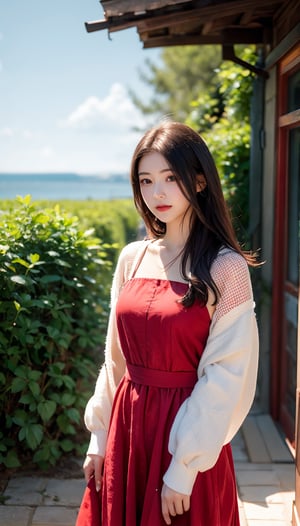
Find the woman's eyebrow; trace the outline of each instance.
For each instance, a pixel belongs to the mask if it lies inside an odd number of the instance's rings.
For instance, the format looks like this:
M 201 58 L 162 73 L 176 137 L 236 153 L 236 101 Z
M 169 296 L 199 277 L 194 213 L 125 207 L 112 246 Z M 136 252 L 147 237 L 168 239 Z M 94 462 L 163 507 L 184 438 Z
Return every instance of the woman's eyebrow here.
M 174 171 L 170 168 L 165 168 L 161 170 L 158 172 L 162 174 L 164 173 L 167 172 L 172 172 Z M 138 172 L 138 176 L 141 177 L 139 176 L 151 175 L 151 172 L 148 172 L 144 171 L 142 172 Z

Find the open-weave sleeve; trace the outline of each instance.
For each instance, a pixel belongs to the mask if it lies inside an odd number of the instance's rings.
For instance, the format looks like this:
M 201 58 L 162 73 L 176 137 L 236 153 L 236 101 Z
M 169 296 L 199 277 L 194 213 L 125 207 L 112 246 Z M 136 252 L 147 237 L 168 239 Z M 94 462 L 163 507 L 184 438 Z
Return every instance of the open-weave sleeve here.
M 164 482 L 171 488 L 184 494 L 191 494 L 194 482 L 198 472 L 212 468 L 216 462 L 223 446 L 231 440 L 240 427 L 250 408 L 255 394 L 258 359 L 258 334 L 248 266 L 243 257 L 236 253 L 224 250 L 219 254 L 212 267 L 211 272 L 220 292 L 220 298 L 213 316 L 207 343 L 198 367 L 198 380 L 190 396 L 179 409 L 172 427 L 169 440 L 169 450 L 172 455 L 170 466 L 164 476 Z
M 105 455 L 107 433 L 110 419 L 113 400 L 117 387 L 125 372 L 125 360 L 123 355 L 118 337 L 116 322 L 116 305 L 121 288 L 130 275 L 131 269 L 138 251 L 144 242 L 132 242 L 124 248 L 120 254 L 112 282 L 110 311 L 104 355 L 104 362 L 101 368 L 96 384 L 94 393 L 87 404 L 84 417 L 86 427 L 91 433 L 91 438 L 87 454 L 97 454 L 103 456 Z

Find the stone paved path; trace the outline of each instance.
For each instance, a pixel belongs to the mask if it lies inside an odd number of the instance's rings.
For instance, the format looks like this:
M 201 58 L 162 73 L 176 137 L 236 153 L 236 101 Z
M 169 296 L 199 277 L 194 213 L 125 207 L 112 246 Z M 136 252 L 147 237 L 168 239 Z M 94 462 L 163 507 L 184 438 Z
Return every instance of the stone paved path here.
M 294 465 L 292 457 L 288 455 L 280 462 L 265 461 L 262 457 L 260 462 L 254 462 L 249 456 L 246 446 L 249 436 L 245 436 L 242 429 L 235 438 L 232 444 L 237 477 L 241 526 L 291 526 L 292 506 L 294 498 Z M 74 526 L 78 509 L 85 484 L 83 479 L 57 479 L 53 478 L 14 476 L 3 489 L 0 504 L 0 526 Z

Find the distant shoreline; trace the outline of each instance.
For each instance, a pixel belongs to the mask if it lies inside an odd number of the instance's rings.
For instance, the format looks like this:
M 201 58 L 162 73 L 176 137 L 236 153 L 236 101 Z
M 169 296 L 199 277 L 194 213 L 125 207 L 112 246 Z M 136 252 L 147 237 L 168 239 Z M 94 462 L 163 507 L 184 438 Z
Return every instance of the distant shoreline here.
M 119 173 L 105 174 L 107 173 L 99 174 L 81 174 L 69 172 L 53 173 L 49 172 L 33 173 L 26 172 L 22 173 L 13 172 L 15 173 L 0 172 L 0 179 L 22 178 L 39 179 L 44 178 L 53 180 L 76 179 L 95 179 L 103 181 L 126 181 L 129 179 L 129 175 L 125 173 Z
M 132 191 L 128 174 L 119 174 L 83 175 L 72 173 L 43 173 L 39 174 L 19 173 L 0 173 L 0 199 L 13 199 L 18 195 L 24 196 L 30 194 L 33 200 L 62 200 L 66 199 L 75 200 L 104 200 L 128 198 L 132 197 Z

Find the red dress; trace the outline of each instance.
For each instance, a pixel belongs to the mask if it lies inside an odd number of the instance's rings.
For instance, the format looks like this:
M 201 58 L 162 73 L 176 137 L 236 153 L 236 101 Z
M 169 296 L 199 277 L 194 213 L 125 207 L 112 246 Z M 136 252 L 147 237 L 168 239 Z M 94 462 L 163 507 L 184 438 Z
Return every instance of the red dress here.
M 168 440 L 171 427 L 177 412 L 182 403 L 190 394 L 197 379 L 196 370 L 209 333 L 210 319 L 207 309 L 196 302 L 192 307 L 186 308 L 176 301 L 184 295 L 187 285 L 183 283 L 149 278 L 132 278 L 123 287 L 117 305 L 117 323 L 120 341 L 127 363 L 127 370 L 115 396 L 108 438 L 103 483 L 100 497 L 102 501 L 100 526 L 166 526 L 161 511 L 161 493 L 163 478 L 171 459 L 168 449 Z M 239 526 L 235 478 L 231 449 L 228 445 L 223 448 L 216 464 L 212 469 L 198 474 L 192 491 L 190 511 L 172 518 L 172 526 Z

